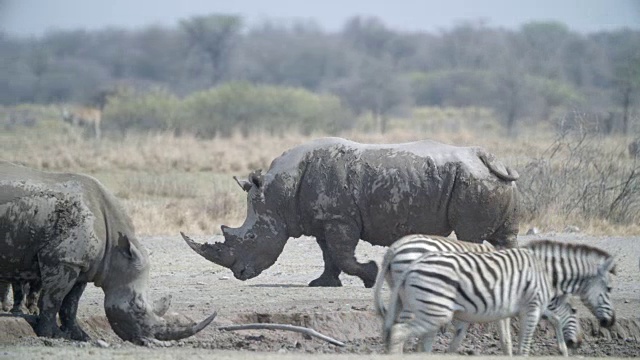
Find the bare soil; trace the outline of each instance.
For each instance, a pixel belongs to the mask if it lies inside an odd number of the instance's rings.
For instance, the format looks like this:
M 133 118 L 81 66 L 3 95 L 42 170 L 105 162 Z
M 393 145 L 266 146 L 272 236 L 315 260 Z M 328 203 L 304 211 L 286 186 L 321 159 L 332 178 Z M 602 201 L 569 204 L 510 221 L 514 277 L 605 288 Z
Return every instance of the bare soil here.
M 276 264 L 256 278 L 243 282 L 235 279 L 230 271 L 207 261 L 189 249 L 179 236 L 155 236 L 142 238 L 142 243 L 150 250 L 152 263 L 150 293 L 153 299 L 169 294 L 173 296 L 172 311 L 199 321 L 215 310 L 219 314 L 212 325 L 194 337 L 172 344 L 167 348 L 145 348 L 123 342 L 111 330 L 104 316 L 102 291 L 90 284 L 81 299 L 78 316 L 81 323 L 94 340 L 88 343 L 38 338 L 34 334 L 26 318 L 0 313 L 0 358 L 54 358 L 85 357 L 134 359 L 145 356 L 159 358 L 201 358 L 213 356 L 236 359 L 247 357 L 323 357 L 315 354 L 340 354 L 344 357 L 371 358 L 383 353 L 380 335 L 380 323 L 373 310 L 372 289 L 365 289 L 360 279 L 343 274 L 341 278 L 344 286 L 339 288 L 308 288 L 307 283 L 322 273 L 323 265 L 320 250 L 312 238 L 291 239 Z M 613 296 L 618 320 L 613 329 L 601 329 L 586 307 L 578 306 L 586 338 L 581 348 L 573 351 L 574 355 L 598 357 L 640 357 L 640 281 L 639 277 L 640 237 L 596 237 L 573 233 L 521 236 L 521 244 L 534 239 L 545 238 L 582 243 L 602 248 L 616 256 L 618 274 L 615 279 Z M 261 330 L 229 332 L 217 330 L 217 326 L 252 322 L 272 322 L 306 326 L 346 343 L 346 347 L 336 347 L 320 340 L 292 332 Z M 477 324 L 472 326 L 459 354 L 480 354 L 489 356 L 501 353 L 494 324 Z M 543 320 L 536 334 L 532 356 L 559 355 L 553 331 Z M 357 250 L 357 257 L 362 261 L 373 259 L 380 261 L 386 248 L 361 243 Z M 451 334 L 439 336 L 434 352 L 444 352 Z M 406 351 L 412 352 L 416 344 L 407 344 Z M 199 241 L 213 241 L 218 239 L 195 237 Z

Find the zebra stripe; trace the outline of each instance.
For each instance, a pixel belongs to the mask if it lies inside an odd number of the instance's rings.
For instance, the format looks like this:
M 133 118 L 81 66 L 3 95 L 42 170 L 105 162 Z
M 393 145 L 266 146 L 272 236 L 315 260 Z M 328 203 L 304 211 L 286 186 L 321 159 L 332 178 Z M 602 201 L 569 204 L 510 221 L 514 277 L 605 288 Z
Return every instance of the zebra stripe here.
M 539 240 L 528 244 L 523 248 L 530 249 L 543 264 L 551 280 L 552 286 L 556 294 L 576 294 L 600 322 L 602 327 L 611 327 L 615 322 L 615 311 L 609 295 L 611 290 L 610 283 L 610 274 L 615 274 L 615 261 L 611 255 L 600 249 L 585 245 L 559 242 L 548 240 Z
M 568 293 L 557 291 L 557 287 L 552 286 L 552 273 L 547 271 L 547 267 L 552 266 L 559 270 L 558 252 L 527 249 L 504 250 L 488 253 L 434 253 L 425 255 L 409 267 L 392 292 L 390 308 L 386 315 L 383 333 L 388 349 L 392 352 L 401 352 L 404 341 L 411 334 L 424 334 L 428 337 L 433 337 L 438 328 L 454 319 L 465 322 L 488 322 L 519 315 L 521 326 L 519 354 L 528 354 L 533 331 L 543 313 L 549 317 L 554 325 L 560 342 L 562 331 L 559 317 L 548 309 L 554 301 L 561 302 L 558 298 Z M 562 252 L 562 264 L 568 265 L 580 262 L 587 268 L 595 268 L 595 272 L 556 275 L 557 285 L 564 279 L 571 280 L 583 294 L 592 294 L 583 296 L 583 300 L 608 299 L 608 283 L 608 274 L 614 262 L 609 257 L 604 260 L 590 255 L 585 257 L 580 255 L 593 252 L 582 251 L 573 253 Z M 405 299 L 404 305 L 415 315 L 409 322 L 394 324 L 400 293 Z M 594 302 L 594 310 L 606 302 L 601 300 L 601 304 Z

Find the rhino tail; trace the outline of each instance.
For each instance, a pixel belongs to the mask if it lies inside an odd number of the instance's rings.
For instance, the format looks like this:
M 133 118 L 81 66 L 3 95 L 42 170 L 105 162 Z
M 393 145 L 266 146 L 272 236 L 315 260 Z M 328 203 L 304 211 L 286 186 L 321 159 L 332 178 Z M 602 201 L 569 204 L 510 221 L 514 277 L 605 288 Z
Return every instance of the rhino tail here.
M 486 152 L 486 151 L 479 149 L 478 154 L 479 157 L 485 165 L 492 173 L 502 180 L 509 181 L 515 181 L 519 178 L 519 174 L 516 170 L 504 165 L 503 163 L 496 159 L 494 155 Z

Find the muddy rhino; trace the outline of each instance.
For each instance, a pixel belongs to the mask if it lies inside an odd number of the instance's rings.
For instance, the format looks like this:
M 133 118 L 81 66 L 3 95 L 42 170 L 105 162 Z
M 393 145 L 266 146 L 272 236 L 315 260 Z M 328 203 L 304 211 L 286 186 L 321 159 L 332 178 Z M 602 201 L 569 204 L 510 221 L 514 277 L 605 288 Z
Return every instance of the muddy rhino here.
M 77 325 L 76 316 L 79 299 L 89 281 L 105 291 L 104 305 L 107 318 L 114 332 L 124 340 L 140 344 L 165 340 L 175 340 L 191 336 L 204 328 L 212 321 L 215 314 L 200 323 L 194 323 L 162 318 L 169 305 L 169 297 L 153 304 L 148 297 L 149 259 L 147 252 L 137 239 L 130 219 L 125 213 L 114 196 L 95 179 L 86 175 L 43 172 L 0 161 L 0 281 L 40 281 L 41 293 L 38 302 L 39 313 L 34 329 L 38 336 L 67 338 L 87 341 L 90 337 Z M 56 324 L 58 313 L 61 325 Z
M 309 286 L 342 286 L 338 276 L 342 271 L 361 278 L 367 288 L 373 286 L 378 269 L 374 261 L 364 264 L 357 261 L 353 253 L 360 238 L 374 245 L 389 246 L 395 240 L 409 234 L 419 233 L 446 236 L 455 231 L 458 239 L 472 241 L 485 239 L 494 245 L 502 247 L 515 247 L 518 230 L 517 173 L 496 160 L 493 155 L 477 147 L 457 147 L 430 141 L 423 141 L 401 144 L 362 144 L 339 138 L 323 138 L 292 148 L 274 160 L 265 175 L 256 170 L 245 180 L 236 180 L 247 193 L 247 217 L 240 228 L 221 227 L 225 239 L 223 243 L 199 244 L 183 236 L 190 247 L 208 260 L 231 269 L 237 279 L 244 280 L 255 277 L 275 262 L 289 237 L 314 236 L 322 251 L 325 271 Z

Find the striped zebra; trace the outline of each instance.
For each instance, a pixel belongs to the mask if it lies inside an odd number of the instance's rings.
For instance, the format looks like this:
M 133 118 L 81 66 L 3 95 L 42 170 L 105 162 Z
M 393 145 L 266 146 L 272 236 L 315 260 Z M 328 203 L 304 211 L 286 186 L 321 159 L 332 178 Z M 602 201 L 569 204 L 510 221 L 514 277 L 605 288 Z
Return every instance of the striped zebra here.
M 531 243 L 525 248 L 504 250 L 487 253 L 449 253 L 443 252 L 426 254 L 408 267 L 402 277 L 393 288 L 390 305 L 384 320 L 383 335 L 388 351 L 392 353 L 401 352 L 405 340 L 413 334 L 432 339 L 439 328 L 455 319 L 459 323 L 490 322 L 518 315 L 520 320 L 519 353 L 527 356 L 535 327 L 544 313 L 555 327 L 558 340 L 562 334 L 561 321 L 549 308 L 564 302 L 569 294 L 578 294 L 604 326 L 611 326 L 615 321 L 615 314 L 609 298 L 609 274 L 614 272 L 614 259 L 601 250 L 582 245 L 563 244 L 549 241 Z M 415 315 L 411 321 L 396 323 L 396 315 L 401 292 L 405 301 L 402 305 Z
M 612 327 L 615 323 L 615 311 L 609 296 L 611 290 L 609 274 L 616 275 L 614 258 L 608 253 L 598 248 L 580 244 L 564 243 L 548 240 L 539 240 L 528 244 L 523 248 L 531 250 L 544 265 L 556 294 L 575 294 L 579 296 L 584 304 L 595 316 L 599 320 L 602 327 Z
M 376 282 L 374 293 L 375 302 L 378 314 L 384 318 L 386 313 L 385 306 L 382 296 L 382 288 L 385 280 L 391 289 L 403 272 L 415 261 L 425 254 L 435 252 L 470 252 L 481 253 L 495 251 L 494 247 L 486 241 L 482 244 L 472 243 L 450 239 L 445 237 L 416 234 L 405 236 L 393 243 L 386 252 Z M 582 335 L 578 320 L 574 310 L 567 301 L 554 305 L 552 310 L 561 321 L 562 337 L 558 333 L 558 345 L 563 354 L 567 356 L 566 344 L 573 348 L 580 346 Z M 509 317 L 498 321 L 498 327 L 502 349 L 505 355 L 512 355 L 512 347 Z M 454 339 L 450 344 L 448 351 L 455 352 L 466 334 L 468 324 L 454 321 L 454 327 L 456 331 Z M 409 321 L 413 316 L 410 311 L 403 309 L 397 317 L 400 322 Z M 434 338 L 426 337 L 421 340 L 424 351 L 431 351 Z

